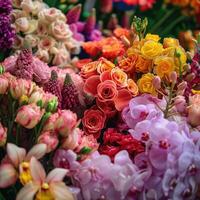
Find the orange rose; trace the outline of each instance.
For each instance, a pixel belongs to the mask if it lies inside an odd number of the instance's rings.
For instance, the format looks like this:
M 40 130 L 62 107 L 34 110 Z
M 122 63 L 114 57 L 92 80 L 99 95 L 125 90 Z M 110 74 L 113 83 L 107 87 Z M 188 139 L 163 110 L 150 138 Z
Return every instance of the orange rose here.
M 111 80 L 107 80 L 99 84 L 97 88 L 97 92 L 99 100 L 104 102 L 105 101 L 109 101 L 107 100 L 111 101 L 114 100 L 118 93 L 116 84 L 112 81 Z
M 132 56 L 125 58 L 123 58 L 123 59 L 119 61 L 119 68 L 123 70 L 124 72 L 129 73 L 133 73 L 135 71 L 135 67 L 138 57 L 138 55 L 137 54 L 133 54 Z
M 95 62 L 91 62 L 85 65 L 81 68 L 81 72 L 80 73 L 82 77 L 82 78 L 86 79 L 92 76 L 93 75 L 97 75 L 97 67 L 99 63 L 99 61 L 93 61 Z
M 129 91 L 130 91 L 133 96 L 134 96 L 138 95 L 139 91 L 138 87 L 134 80 L 130 79 L 128 79 L 127 84 L 128 84 L 127 87 Z
M 120 69 L 121 68 L 115 67 L 117 68 L 113 68 L 111 72 L 111 79 L 115 82 L 117 86 L 122 87 L 126 87 L 127 85 L 127 74 Z
M 100 62 L 99 63 L 97 67 L 97 72 L 101 74 L 102 73 L 106 71 L 111 71 L 115 66 L 113 63 L 106 59 L 102 57 L 102 58 L 99 59 Z
M 130 31 L 127 29 L 123 28 L 119 27 L 121 28 L 116 28 L 113 32 L 116 37 L 121 38 L 122 36 L 126 36 L 124 37 L 128 38 L 130 37 Z
M 82 46 L 85 52 L 91 56 L 92 57 L 94 57 L 98 55 L 101 51 L 101 46 L 99 46 L 99 42 L 86 42 L 82 44 Z
M 151 71 L 153 65 L 152 60 L 146 59 L 141 56 L 138 56 L 138 57 L 135 68 L 137 73 L 138 72 L 146 73 L 150 71 Z

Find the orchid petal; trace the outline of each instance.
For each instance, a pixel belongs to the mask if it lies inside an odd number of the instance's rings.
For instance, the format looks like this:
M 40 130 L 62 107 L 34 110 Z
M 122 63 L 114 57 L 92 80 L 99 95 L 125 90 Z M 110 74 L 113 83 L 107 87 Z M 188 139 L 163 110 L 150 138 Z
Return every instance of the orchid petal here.
M 52 193 L 55 199 L 56 200 L 74 200 L 74 198 L 68 187 L 62 182 L 58 182 L 56 183 L 52 183 L 50 186 L 51 193 Z
M 48 175 L 46 179 L 46 180 L 48 183 L 55 182 L 59 182 L 63 180 L 66 175 L 68 171 L 68 170 L 60 168 L 56 168 L 52 170 Z
M 46 174 L 43 167 L 39 161 L 34 157 L 32 157 L 30 161 L 30 169 L 31 175 L 34 181 L 39 182 L 40 184 L 45 181 L 46 175 Z
M 30 157 L 36 157 L 34 158 L 39 159 L 41 158 L 46 154 L 47 150 L 47 145 L 45 144 L 37 144 L 33 146 L 28 153 L 26 157 L 26 161 L 27 159 L 28 161 L 32 158 Z
M 7 146 L 7 152 L 8 156 L 16 168 L 17 167 L 18 167 L 20 163 L 24 160 L 26 154 L 26 150 L 23 148 L 21 148 L 11 143 L 8 143 Z
M 5 188 L 12 185 L 16 182 L 17 178 L 17 173 L 13 165 L 9 164 L 2 164 L 0 167 L 0 188 Z
M 16 200 L 23 200 L 21 199 L 26 200 L 33 200 L 35 195 L 39 188 L 39 185 L 35 184 L 34 185 L 31 181 L 30 183 L 26 184 L 19 192 L 16 198 Z

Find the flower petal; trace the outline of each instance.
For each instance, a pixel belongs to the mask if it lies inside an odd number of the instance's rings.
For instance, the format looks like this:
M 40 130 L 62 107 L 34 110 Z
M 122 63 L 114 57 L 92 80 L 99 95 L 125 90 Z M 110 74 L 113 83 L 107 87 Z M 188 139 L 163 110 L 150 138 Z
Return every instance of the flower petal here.
M 39 185 L 35 184 L 34 185 L 31 181 L 30 183 L 26 184 L 19 192 L 17 195 L 16 200 L 23 200 L 21 199 L 26 200 L 33 200 L 35 195 L 39 188 Z
M 27 159 L 28 161 L 32 158 L 30 157 L 36 157 L 34 158 L 39 159 L 41 158 L 46 154 L 47 150 L 47 145 L 45 144 L 37 144 L 33 146 L 28 153 L 26 157 L 26 161 Z
M 100 75 L 100 79 L 102 83 L 103 82 L 107 80 L 111 80 L 111 75 L 110 71 L 106 71 L 104 72 Z
M 52 170 L 48 175 L 46 180 L 48 183 L 53 182 L 59 182 L 63 180 L 66 175 L 68 171 L 68 170 L 60 168 L 56 168 Z
M 16 144 L 8 143 L 7 146 L 7 152 L 8 156 L 16 168 L 17 167 L 18 167 L 20 163 L 24 160 L 26 154 L 26 150 L 23 148 L 21 148 L 15 145 Z
M 56 200 L 74 200 L 74 198 L 72 194 L 66 185 L 62 182 L 58 182 L 56 183 L 52 183 L 50 186 L 51 193 L 52 193 L 55 199 Z
M 8 164 L 2 164 L 0 167 L 0 188 L 5 188 L 9 186 L 10 186 L 16 182 L 17 178 L 17 173 L 14 167 L 12 166 L 14 165 Z
M 98 95 L 97 94 L 97 87 L 100 82 L 100 78 L 99 75 L 93 75 L 93 76 L 87 79 L 84 85 L 84 92 L 88 93 L 94 96 Z
M 30 169 L 31 175 L 34 181 L 39 182 L 41 184 L 44 180 L 45 182 L 46 174 L 43 167 L 39 161 L 34 157 L 32 157 L 30 161 Z
M 122 89 L 118 91 L 118 95 L 114 101 L 115 102 L 115 106 L 118 111 L 120 111 L 128 105 L 130 100 L 131 100 L 132 96 L 130 92 L 126 89 Z

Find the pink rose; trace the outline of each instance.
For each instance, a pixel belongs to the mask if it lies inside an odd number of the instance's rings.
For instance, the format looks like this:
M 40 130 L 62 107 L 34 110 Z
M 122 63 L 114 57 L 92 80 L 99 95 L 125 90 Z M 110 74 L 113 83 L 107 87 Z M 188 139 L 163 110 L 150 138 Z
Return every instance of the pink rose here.
M 69 110 L 62 110 L 58 111 L 58 113 L 59 115 L 55 123 L 55 127 L 58 132 L 63 136 L 66 136 L 72 133 L 73 129 L 76 127 L 77 123 L 77 115 L 71 111 Z
M 5 145 L 6 144 L 7 136 L 7 128 L 4 128 L 0 122 L 0 147 Z
M 41 49 L 48 50 L 52 48 L 55 44 L 55 40 L 51 37 L 50 37 L 46 36 L 48 37 L 43 37 L 40 41 L 38 45 L 39 48 Z
M 32 92 L 34 87 L 34 83 L 29 80 L 21 79 L 17 79 L 15 80 L 11 80 L 10 83 L 10 92 L 13 98 L 18 99 L 23 95 L 25 95 L 29 97 Z
M 196 94 L 196 95 L 190 97 L 189 100 L 188 115 L 188 120 L 192 126 L 200 126 L 200 94 Z
M 64 21 L 59 20 L 55 21 L 51 24 L 50 29 L 50 31 L 53 37 L 54 37 L 58 40 L 66 40 L 72 37 L 72 33 L 65 21 Z
M 5 69 L 6 72 L 10 72 L 11 73 L 15 72 L 15 69 L 16 61 L 18 57 L 16 54 L 15 56 L 11 56 L 5 59 L 2 64 Z
M 9 85 L 9 81 L 2 75 L 0 75 L 0 94 L 5 94 L 7 92 Z
M 55 150 L 59 142 L 57 135 L 50 132 L 43 132 L 39 137 L 38 139 L 38 143 L 42 143 L 47 145 L 47 153 L 51 152 L 51 151 Z
M 30 105 L 25 105 L 21 107 L 20 108 L 17 113 L 17 115 L 15 121 L 24 127 L 28 129 L 32 129 L 33 128 L 38 124 L 42 117 L 44 113 L 44 111 L 39 109 L 41 108 L 34 104 L 28 104 Z

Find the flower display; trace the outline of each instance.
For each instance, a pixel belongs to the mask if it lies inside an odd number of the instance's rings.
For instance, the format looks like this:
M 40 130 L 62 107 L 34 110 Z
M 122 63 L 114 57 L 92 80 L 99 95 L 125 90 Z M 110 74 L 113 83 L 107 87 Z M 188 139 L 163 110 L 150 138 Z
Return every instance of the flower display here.
M 196 200 L 200 198 L 200 38 L 197 34 L 199 27 L 198 21 L 199 9 L 199 1 L 179 0 L 158 1 L 154 0 L 66 0 L 54 1 L 22 0 L 4 1 L 0 0 L 0 46 L 2 51 L 0 55 L 0 121 L 0 199 L 13 200 L 162 200 Z

